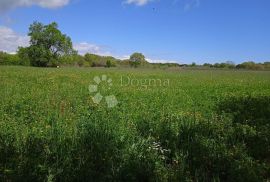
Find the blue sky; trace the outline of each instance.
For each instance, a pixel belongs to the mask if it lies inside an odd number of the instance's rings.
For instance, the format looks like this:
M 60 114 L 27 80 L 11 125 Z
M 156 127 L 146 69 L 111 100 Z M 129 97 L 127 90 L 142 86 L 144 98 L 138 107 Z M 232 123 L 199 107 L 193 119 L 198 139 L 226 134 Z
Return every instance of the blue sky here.
M 26 35 L 28 30 L 29 24 L 36 20 L 46 24 L 56 20 L 61 30 L 72 38 L 75 47 L 81 53 L 90 52 L 103 55 L 112 55 L 120 58 L 124 58 L 135 52 L 142 52 L 151 62 L 170 62 L 189 63 L 193 62 L 200 63 L 208 62 L 212 63 L 216 62 L 231 61 L 238 63 L 249 60 L 259 62 L 270 61 L 270 0 L 0 0 L 0 50 L 14 52 L 17 45 L 26 45 L 29 39 Z

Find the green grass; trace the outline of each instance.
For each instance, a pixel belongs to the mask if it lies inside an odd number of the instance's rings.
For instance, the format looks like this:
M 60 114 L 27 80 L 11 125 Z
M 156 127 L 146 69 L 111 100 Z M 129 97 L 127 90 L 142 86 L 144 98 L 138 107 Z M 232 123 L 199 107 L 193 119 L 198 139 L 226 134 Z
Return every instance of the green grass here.
M 84 68 L 66 68 L 54 69 L 23 67 L 8 67 L 2 66 L 0 72 L 0 181 L 77 181 L 85 179 L 97 181 L 226 181 L 260 181 L 270 179 L 270 146 L 269 142 L 270 120 L 270 72 L 262 71 L 254 71 L 188 70 L 167 72 L 161 70 L 105 68 L 88 69 Z M 110 90 L 104 88 L 99 90 L 103 95 L 115 95 L 119 103 L 116 107 L 108 108 L 104 99 L 100 104 L 95 104 L 92 99 L 95 94 L 88 91 L 89 84 L 94 84 L 93 77 L 105 75 L 113 80 L 113 84 Z M 134 80 L 138 80 L 144 84 L 122 85 L 121 78 L 126 81 L 127 77 Z M 145 86 L 150 79 L 163 82 L 169 80 L 167 84 Z

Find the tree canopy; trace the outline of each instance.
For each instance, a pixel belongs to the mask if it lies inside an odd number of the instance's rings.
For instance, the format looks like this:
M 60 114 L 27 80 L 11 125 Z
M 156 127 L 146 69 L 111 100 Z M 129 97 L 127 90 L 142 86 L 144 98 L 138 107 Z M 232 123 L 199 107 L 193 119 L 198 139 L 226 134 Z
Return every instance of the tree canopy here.
M 75 53 L 72 46 L 72 42 L 70 38 L 59 30 L 56 22 L 46 25 L 41 24 L 43 23 L 38 22 L 34 22 L 34 23 L 30 25 L 29 30 L 28 36 L 30 36 L 30 46 L 26 48 L 24 48 L 23 52 L 27 52 L 30 62 L 32 66 L 44 67 L 51 66 L 57 66 L 59 63 L 59 59 L 61 56 L 73 54 Z
M 131 66 L 138 67 L 138 66 L 143 64 L 148 62 L 145 60 L 145 56 L 141 53 L 136 53 L 138 52 L 134 53 L 130 56 L 130 58 Z

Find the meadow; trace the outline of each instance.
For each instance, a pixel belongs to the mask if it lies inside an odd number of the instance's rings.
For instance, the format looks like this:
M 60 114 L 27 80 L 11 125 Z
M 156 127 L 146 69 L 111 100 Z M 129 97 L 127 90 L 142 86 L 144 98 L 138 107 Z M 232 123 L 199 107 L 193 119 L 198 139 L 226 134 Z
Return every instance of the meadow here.
M 42 68 L 11 66 L 0 66 L 0 181 L 133 181 L 270 181 L 270 71 L 202 70 L 173 70 L 169 71 L 156 69 L 86 68 Z M 118 103 L 109 108 L 105 96 L 114 95 Z M 93 99 L 97 92 L 104 96 L 97 104 Z M 98 85 L 98 91 L 89 90 L 89 85 Z M 99 85 L 95 80 L 96 76 L 105 79 Z

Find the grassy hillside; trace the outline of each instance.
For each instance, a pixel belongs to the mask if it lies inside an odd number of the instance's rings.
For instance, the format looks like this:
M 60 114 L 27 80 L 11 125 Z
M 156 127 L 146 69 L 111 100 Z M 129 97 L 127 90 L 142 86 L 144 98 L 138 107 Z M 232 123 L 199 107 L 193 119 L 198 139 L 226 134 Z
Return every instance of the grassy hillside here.
M 191 70 L 166 72 L 162 70 L 105 68 L 59 68 L 6 67 L 2 65 L 0 72 L 0 180 L 9 181 L 27 180 L 50 181 L 69 181 L 86 179 L 117 181 L 192 181 L 197 180 L 208 181 L 215 180 L 228 181 L 258 181 L 270 179 L 270 141 L 269 137 L 270 121 L 270 72 L 240 71 Z M 114 107 L 108 107 L 105 97 L 114 95 L 118 104 Z M 91 85 L 98 85 L 94 80 L 95 76 L 99 76 L 102 81 L 102 74 L 105 81 L 99 84 L 97 92 L 93 92 Z M 97 104 L 93 98 L 98 92 L 103 96 L 102 100 Z

